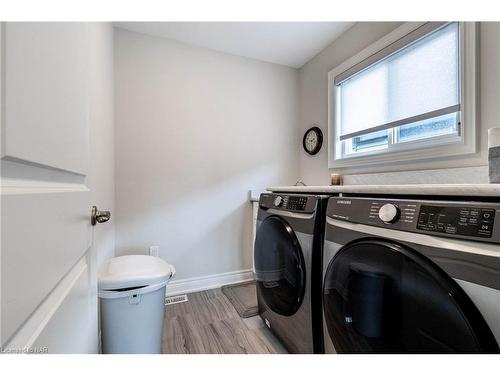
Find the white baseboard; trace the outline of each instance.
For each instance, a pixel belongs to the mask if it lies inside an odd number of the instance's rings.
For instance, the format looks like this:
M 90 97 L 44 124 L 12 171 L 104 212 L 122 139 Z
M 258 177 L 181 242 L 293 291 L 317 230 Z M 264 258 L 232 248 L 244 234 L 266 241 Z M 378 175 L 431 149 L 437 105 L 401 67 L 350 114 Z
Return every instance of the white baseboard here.
M 218 288 L 224 285 L 233 284 L 246 281 L 253 280 L 254 276 L 252 268 L 251 269 L 243 270 L 205 276 L 175 280 L 168 283 L 166 289 L 166 296 L 171 296 Z

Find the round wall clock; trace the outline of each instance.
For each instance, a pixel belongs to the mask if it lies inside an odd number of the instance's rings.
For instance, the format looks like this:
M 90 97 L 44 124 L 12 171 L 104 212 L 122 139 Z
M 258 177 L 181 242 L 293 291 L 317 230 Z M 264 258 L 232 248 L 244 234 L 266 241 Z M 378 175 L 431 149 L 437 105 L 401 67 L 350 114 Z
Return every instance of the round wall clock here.
M 320 128 L 315 126 L 307 130 L 304 135 L 303 140 L 303 147 L 306 152 L 311 155 L 317 154 L 320 150 L 322 146 L 323 140 L 323 136 L 322 132 Z

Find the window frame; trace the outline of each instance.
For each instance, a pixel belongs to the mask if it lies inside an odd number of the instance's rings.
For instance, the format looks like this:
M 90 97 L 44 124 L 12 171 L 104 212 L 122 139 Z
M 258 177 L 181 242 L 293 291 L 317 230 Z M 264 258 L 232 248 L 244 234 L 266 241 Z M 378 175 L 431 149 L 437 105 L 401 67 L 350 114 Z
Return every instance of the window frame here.
M 478 153 L 476 141 L 478 123 L 476 110 L 478 106 L 477 93 L 477 69 L 478 65 L 477 36 L 477 22 L 459 22 L 460 94 L 461 101 L 460 118 L 460 135 L 446 135 L 400 143 L 395 143 L 383 150 L 373 150 L 342 158 L 337 158 L 337 148 L 342 145 L 339 141 L 340 127 L 340 102 L 339 87 L 334 84 L 335 77 L 356 65 L 425 24 L 427 22 L 407 22 L 335 68 L 328 72 L 328 168 L 333 169 L 355 171 L 361 169 L 369 171 L 375 169 L 379 171 L 393 171 L 404 170 L 401 164 L 406 163 L 453 159 L 453 157 Z M 387 134 L 390 138 L 393 132 L 389 130 Z

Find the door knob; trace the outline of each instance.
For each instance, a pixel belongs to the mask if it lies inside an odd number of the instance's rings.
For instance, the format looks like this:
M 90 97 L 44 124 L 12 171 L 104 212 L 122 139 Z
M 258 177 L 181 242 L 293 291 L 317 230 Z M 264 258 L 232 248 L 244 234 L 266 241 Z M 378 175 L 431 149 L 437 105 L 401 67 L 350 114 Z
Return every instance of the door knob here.
M 91 223 L 94 227 L 97 223 L 102 223 L 106 222 L 110 219 L 111 215 L 110 211 L 102 211 L 98 210 L 97 206 L 93 206 L 92 208 L 91 215 Z

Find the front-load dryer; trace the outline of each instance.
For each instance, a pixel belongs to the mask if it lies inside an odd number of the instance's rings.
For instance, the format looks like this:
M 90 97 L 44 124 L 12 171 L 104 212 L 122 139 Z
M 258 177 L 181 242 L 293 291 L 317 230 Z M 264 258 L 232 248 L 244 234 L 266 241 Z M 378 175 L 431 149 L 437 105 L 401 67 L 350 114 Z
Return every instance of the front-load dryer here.
M 322 249 L 324 237 L 324 225 L 327 197 L 315 195 L 298 195 L 275 193 L 265 193 L 260 196 L 254 252 L 255 269 L 259 314 L 265 323 L 291 353 L 322 353 L 321 305 L 322 257 Z
M 483 202 L 344 197 L 330 199 L 327 210 L 324 256 L 323 317 L 325 353 L 499 353 L 500 331 L 500 204 Z

